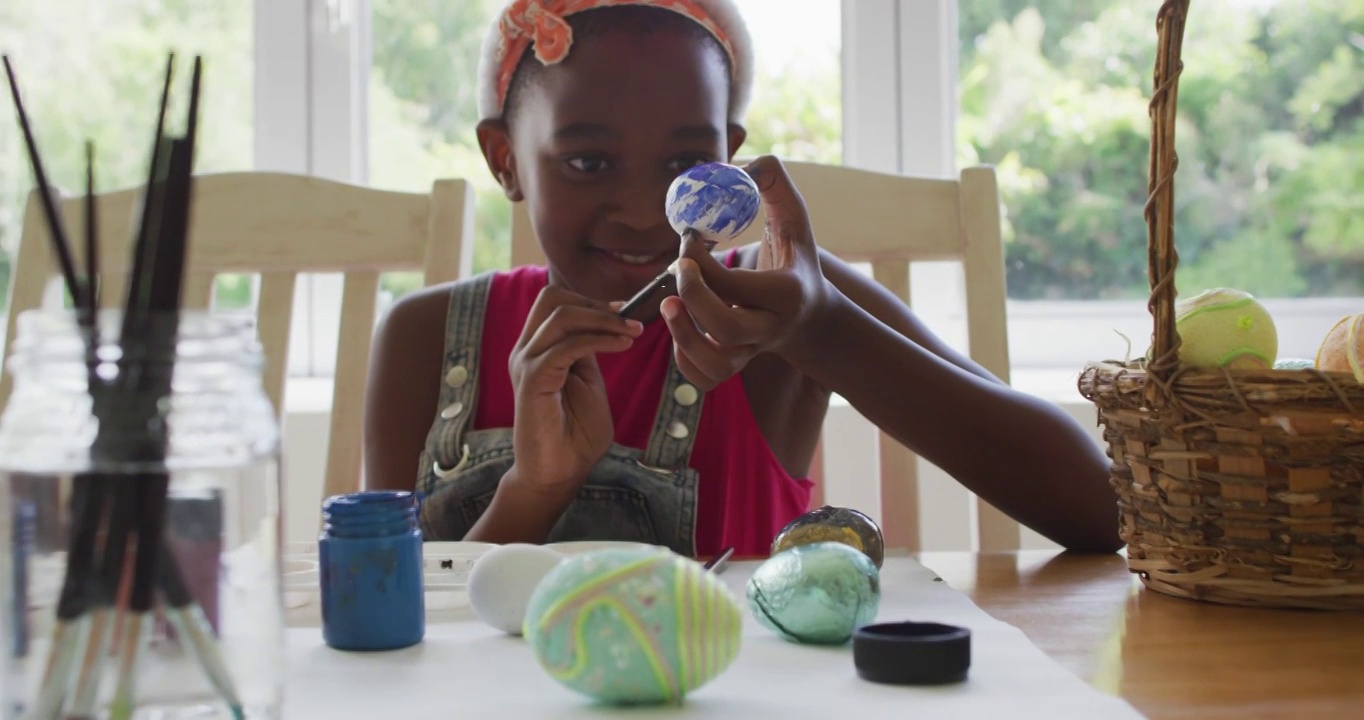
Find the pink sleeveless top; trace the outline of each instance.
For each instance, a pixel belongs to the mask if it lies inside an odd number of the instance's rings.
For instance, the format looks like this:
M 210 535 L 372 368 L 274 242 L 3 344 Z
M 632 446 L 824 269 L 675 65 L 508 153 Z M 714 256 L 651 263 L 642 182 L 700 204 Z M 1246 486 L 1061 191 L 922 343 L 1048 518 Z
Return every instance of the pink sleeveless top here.
M 705 395 L 689 466 L 698 473 L 696 551 L 699 556 L 715 555 L 732 545 L 737 555 L 767 556 L 773 538 L 785 524 L 808 509 L 813 482 L 791 477 L 775 458 L 750 409 L 741 376 L 735 375 Z M 507 362 L 535 299 L 548 281 L 545 267 L 523 267 L 496 274 L 490 286 L 481 350 L 479 392 L 473 429 L 506 428 L 514 424 L 514 394 Z M 631 348 L 619 354 L 600 354 L 597 359 L 606 384 L 617 444 L 643 449 L 648 443 L 673 350 L 672 337 L 662 318 L 649 323 Z

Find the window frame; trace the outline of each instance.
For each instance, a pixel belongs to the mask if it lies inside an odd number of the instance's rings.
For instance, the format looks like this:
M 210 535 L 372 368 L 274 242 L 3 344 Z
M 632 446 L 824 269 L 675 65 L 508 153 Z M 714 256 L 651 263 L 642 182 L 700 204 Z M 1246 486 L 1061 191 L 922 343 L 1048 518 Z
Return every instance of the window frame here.
M 369 0 L 254 0 L 255 169 L 319 176 L 344 182 L 363 183 L 367 175 L 367 84 L 370 55 Z M 334 374 L 339 328 L 342 278 L 337 274 L 301 274 L 296 284 L 287 375 L 289 379 L 329 378 Z

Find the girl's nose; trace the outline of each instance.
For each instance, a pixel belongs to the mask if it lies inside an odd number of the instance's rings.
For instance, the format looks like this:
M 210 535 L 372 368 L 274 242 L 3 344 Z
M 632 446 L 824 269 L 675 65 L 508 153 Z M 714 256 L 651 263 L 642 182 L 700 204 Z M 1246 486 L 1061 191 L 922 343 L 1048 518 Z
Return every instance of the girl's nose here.
M 668 184 L 660 183 L 656 178 L 624 178 L 617 192 L 618 202 L 612 216 L 612 220 L 636 231 L 649 231 L 666 222 L 666 215 L 664 206 Z

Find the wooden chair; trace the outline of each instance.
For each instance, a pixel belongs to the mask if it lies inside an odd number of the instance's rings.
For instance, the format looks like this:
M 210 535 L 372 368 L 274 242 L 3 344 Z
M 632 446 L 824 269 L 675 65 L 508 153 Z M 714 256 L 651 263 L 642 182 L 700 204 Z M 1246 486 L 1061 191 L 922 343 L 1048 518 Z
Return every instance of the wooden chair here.
M 951 260 L 961 261 L 965 274 L 969 356 L 1005 382 L 1009 382 L 1009 368 L 1000 205 L 994 169 L 987 166 L 968 168 L 956 179 L 931 179 L 901 176 L 840 166 L 788 161 L 784 164 L 806 202 L 820 246 L 848 262 L 870 262 L 874 279 L 909 305 L 910 299 L 910 266 L 912 262 Z M 922 545 L 918 524 L 920 497 L 916 456 L 889 436 L 879 434 L 879 478 L 880 510 L 888 546 L 918 550 Z M 1019 523 L 976 497 L 977 537 L 980 551 L 1016 550 L 1021 544 Z M 544 260 L 523 204 L 514 206 L 511 255 L 513 264 L 542 264 Z M 758 240 L 764 222 L 761 216 L 736 245 Z M 891 522 L 891 518 L 911 518 L 912 522 Z M 815 476 L 819 473 L 821 458 L 817 457 Z
M 304 176 L 267 172 L 206 174 L 195 178 L 184 303 L 188 309 L 210 309 L 216 275 L 226 273 L 260 274 L 256 324 L 265 354 L 264 387 L 282 420 L 295 282 L 299 273 L 344 273 L 344 283 L 324 485 L 326 495 L 357 491 L 361 480 L 363 397 L 374 327 L 380 272 L 422 271 L 426 285 L 453 280 L 469 274 L 472 260 L 473 194 L 465 180 L 437 180 L 429 193 L 391 192 Z M 13 341 L 18 313 L 41 306 L 47 285 L 59 275 L 36 192 L 30 194 L 14 271 L 6 330 L 7 352 Z M 123 307 L 134 224 L 141 187 L 99 194 L 97 219 L 101 241 L 102 304 Z M 62 198 L 63 221 L 77 252 L 83 254 L 83 200 Z M 7 371 L 0 375 L 0 409 L 10 395 L 12 379 Z

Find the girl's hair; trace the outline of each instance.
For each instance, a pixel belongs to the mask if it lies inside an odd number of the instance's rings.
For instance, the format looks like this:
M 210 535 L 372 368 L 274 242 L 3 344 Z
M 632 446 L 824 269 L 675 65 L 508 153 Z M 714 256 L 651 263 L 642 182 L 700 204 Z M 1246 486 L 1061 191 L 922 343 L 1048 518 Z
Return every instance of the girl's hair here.
M 517 91 L 533 76 L 536 67 L 560 62 L 568 55 L 575 41 L 588 39 L 608 28 L 622 28 L 639 33 L 678 28 L 696 33 L 722 50 L 730 76 L 729 121 L 740 122 L 748 106 L 753 78 L 752 39 L 733 0 L 513 0 L 496 16 L 484 41 L 478 68 L 478 108 L 481 118 L 507 118 L 515 108 Z

